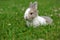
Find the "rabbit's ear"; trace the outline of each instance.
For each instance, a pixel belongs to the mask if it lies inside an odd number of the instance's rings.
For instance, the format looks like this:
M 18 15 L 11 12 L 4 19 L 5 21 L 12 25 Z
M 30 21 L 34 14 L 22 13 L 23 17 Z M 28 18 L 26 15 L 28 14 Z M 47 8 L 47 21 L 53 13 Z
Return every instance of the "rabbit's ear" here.
M 32 7 L 33 4 L 32 3 L 31 1 L 29 7 Z
M 37 2 L 36 1 L 34 2 L 32 7 L 35 9 L 37 9 Z

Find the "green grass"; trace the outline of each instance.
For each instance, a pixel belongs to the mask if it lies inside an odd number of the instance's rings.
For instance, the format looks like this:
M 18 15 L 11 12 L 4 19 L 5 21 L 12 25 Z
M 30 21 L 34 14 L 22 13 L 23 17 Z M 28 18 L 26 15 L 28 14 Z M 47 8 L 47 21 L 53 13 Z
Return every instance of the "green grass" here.
M 31 1 L 34 2 L 34 0 L 0 0 L 0 40 L 37 40 L 41 39 L 48 40 L 60 40 L 60 0 L 37 0 L 38 4 L 39 15 L 48 16 L 50 16 L 53 20 L 53 24 L 52 25 L 42 26 L 36 28 L 30 27 L 29 28 L 25 26 L 25 22 L 23 17 L 24 15 L 25 10 L 28 8 L 29 4 Z

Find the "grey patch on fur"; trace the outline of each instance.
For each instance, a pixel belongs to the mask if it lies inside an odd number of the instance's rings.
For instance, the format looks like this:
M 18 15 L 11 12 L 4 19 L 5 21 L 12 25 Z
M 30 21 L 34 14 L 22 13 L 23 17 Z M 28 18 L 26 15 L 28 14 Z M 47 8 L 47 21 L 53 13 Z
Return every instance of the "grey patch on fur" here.
M 42 17 L 47 20 L 45 21 L 49 24 L 51 24 L 53 22 L 52 18 L 51 18 L 47 16 L 40 16 Z

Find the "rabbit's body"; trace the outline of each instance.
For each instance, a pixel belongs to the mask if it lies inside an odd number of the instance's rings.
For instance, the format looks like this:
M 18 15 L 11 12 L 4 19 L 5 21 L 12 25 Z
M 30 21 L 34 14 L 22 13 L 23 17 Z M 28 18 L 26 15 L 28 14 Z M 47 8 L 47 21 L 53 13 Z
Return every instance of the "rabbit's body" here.
M 25 11 L 24 18 L 26 21 L 28 27 L 31 26 L 32 26 L 36 27 L 40 25 L 44 25 L 51 24 L 52 23 L 52 19 L 50 17 L 46 16 L 40 16 L 38 15 L 37 6 L 37 2 L 32 3 L 34 4 L 31 3 L 29 8 Z
M 50 24 L 54 21 L 48 16 L 40 16 L 43 17 L 45 20 L 46 18 L 46 23 L 49 24 Z

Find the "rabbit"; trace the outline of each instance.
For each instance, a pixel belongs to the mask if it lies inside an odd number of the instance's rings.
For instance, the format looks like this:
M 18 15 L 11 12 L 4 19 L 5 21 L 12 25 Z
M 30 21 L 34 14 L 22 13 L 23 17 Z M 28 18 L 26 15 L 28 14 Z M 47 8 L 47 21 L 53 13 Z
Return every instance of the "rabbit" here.
M 24 18 L 26 22 L 26 24 L 29 28 L 29 26 L 38 27 L 40 25 L 44 25 L 51 24 L 53 21 L 50 17 L 46 16 L 39 16 L 38 13 L 37 6 L 37 2 L 32 3 L 31 1 L 29 7 L 30 8 L 27 8 L 24 14 Z

